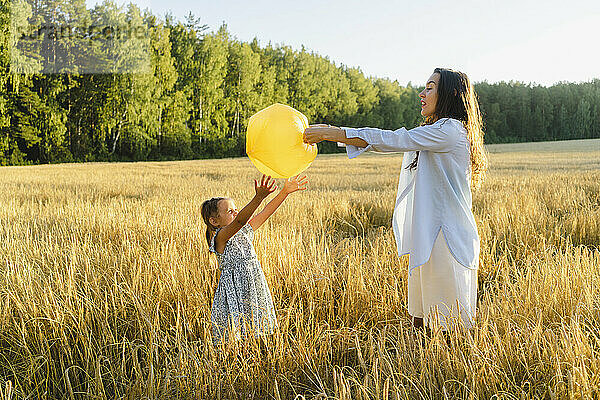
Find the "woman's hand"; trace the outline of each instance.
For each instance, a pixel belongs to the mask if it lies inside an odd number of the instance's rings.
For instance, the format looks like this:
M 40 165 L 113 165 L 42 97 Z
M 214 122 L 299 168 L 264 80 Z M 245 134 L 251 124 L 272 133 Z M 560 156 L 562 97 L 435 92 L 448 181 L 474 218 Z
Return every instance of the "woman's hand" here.
M 344 130 L 338 127 L 328 125 L 324 124 L 314 124 L 305 129 L 303 139 L 304 142 L 308 144 L 314 144 L 326 140 L 328 141 L 341 142 L 346 138 Z
M 284 193 L 289 194 L 299 190 L 306 190 L 306 185 L 309 181 L 305 175 L 302 176 L 298 175 L 287 179 L 282 190 Z
M 256 196 L 260 198 L 261 200 L 265 198 L 270 194 L 274 192 L 277 188 L 275 180 L 271 176 L 267 176 L 263 174 L 259 185 L 258 181 L 254 180 Z

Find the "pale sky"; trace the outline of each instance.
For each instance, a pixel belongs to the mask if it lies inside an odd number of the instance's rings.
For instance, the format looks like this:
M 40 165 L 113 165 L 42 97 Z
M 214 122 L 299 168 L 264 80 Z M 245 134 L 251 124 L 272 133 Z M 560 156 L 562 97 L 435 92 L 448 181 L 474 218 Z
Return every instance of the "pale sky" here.
M 600 77 L 600 0 L 515 0 L 493 1 L 456 0 L 452 1 L 390 0 L 314 0 L 292 1 L 278 0 L 134 0 L 142 8 L 150 8 L 154 14 L 162 17 L 168 10 L 181 21 L 190 11 L 214 32 L 225 21 L 229 32 L 239 40 L 248 42 L 257 37 L 262 47 L 269 43 L 288 45 L 297 50 L 303 45 L 309 50 L 328 57 L 338 65 L 360 67 L 366 76 L 387 77 L 404 85 L 409 82 L 422 86 L 435 67 L 447 67 L 464 71 L 475 82 L 486 80 L 491 83 L 512 80 L 550 85 L 559 81 L 580 82 Z M 95 4 L 96 0 L 87 0 L 88 7 Z

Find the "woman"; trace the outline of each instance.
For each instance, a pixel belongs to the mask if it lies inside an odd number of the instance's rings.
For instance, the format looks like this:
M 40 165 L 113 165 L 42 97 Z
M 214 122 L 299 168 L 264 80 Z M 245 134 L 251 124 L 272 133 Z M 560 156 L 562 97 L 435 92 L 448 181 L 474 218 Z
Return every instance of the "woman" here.
M 462 321 L 465 327 L 471 327 L 475 317 L 477 288 L 477 271 L 479 260 L 479 238 L 472 210 L 471 188 L 477 188 L 483 180 L 488 164 L 484 147 L 481 117 L 475 92 L 465 73 L 436 67 L 420 95 L 423 125 L 410 130 L 403 128 L 393 131 L 370 128 L 341 128 L 325 125 L 312 125 L 304 131 L 304 141 L 311 144 L 325 140 L 346 143 L 348 157 L 353 158 L 368 150 L 383 152 L 406 152 L 403 159 L 393 219 L 393 227 L 399 255 L 409 254 L 408 310 L 416 327 L 431 326 L 438 322 L 443 330 L 450 329 L 452 321 Z

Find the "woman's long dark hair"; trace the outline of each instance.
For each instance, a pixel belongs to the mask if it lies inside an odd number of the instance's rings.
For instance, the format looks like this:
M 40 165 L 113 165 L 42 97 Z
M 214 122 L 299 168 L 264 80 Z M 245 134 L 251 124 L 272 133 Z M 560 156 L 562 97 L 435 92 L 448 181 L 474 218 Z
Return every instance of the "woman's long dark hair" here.
M 206 239 L 209 246 L 212 237 L 217 228 L 210 223 L 210 217 L 214 217 L 218 215 L 218 205 L 219 201 L 225 199 L 224 197 L 215 197 L 210 199 L 203 202 L 201 208 L 201 215 L 207 227 L 206 234 Z
M 470 146 L 471 172 L 471 183 L 473 188 L 478 188 L 483 181 L 488 167 L 488 158 L 483 143 L 483 125 L 476 94 L 473 87 L 465 73 L 445 68 L 435 68 L 434 73 L 441 74 L 437 88 L 438 97 L 433 115 L 425 118 L 422 125 L 429 125 L 442 118 L 451 118 L 461 121 L 465 127 Z M 413 169 L 417 166 L 419 152 L 408 168 Z

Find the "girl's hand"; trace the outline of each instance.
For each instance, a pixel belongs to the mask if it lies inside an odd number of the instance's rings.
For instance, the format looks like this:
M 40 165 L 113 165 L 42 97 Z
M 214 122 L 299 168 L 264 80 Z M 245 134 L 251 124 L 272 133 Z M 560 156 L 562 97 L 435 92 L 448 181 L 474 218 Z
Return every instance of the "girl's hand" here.
M 309 181 L 305 175 L 302 176 L 298 175 L 287 179 L 282 190 L 284 193 L 289 194 L 301 190 L 306 190 L 306 185 Z
M 254 180 L 255 191 L 257 196 L 262 199 L 266 198 L 270 194 L 274 192 L 277 188 L 275 180 L 270 176 L 266 176 L 263 174 L 259 185 L 258 181 Z
M 304 143 L 311 144 L 318 143 L 325 140 L 330 141 L 340 141 L 345 138 L 345 131 L 341 128 L 324 124 L 314 124 L 305 129 L 304 133 L 303 138 Z

